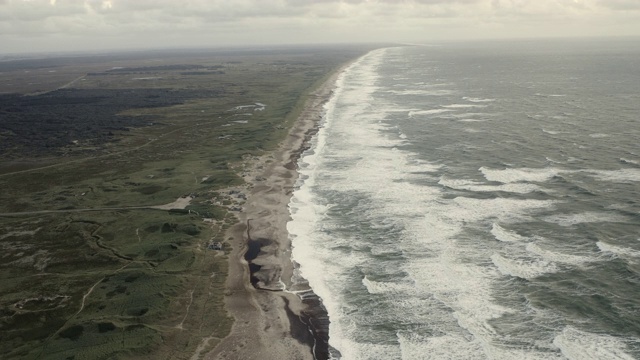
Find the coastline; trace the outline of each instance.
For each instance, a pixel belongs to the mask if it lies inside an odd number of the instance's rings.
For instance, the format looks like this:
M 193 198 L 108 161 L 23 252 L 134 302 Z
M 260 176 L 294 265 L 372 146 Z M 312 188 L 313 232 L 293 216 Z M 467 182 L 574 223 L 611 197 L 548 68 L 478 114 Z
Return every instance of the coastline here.
M 230 333 L 211 351 L 205 355 L 204 359 L 325 359 L 329 358 L 328 333 L 328 317 L 320 299 L 315 295 L 305 282 L 292 284 L 291 280 L 294 273 L 294 264 L 291 258 L 291 243 L 286 226 L 290 218 L 288 206 L 298 174 L 297 162 L 303 152 L 309 147 L 308 142 L 318 130 L 324 111 L 324 104 L 330 99 L 338 77 L 353 61 L 349 61 L 333 71 L 320 85 L 310 92 L 286 139 L 282 141 L 277 149 L 255 160 L 252 164 L 253 169 L 247 179 L 249 187 L 243 212 L 238 213 L 239 222 L 227 231 L 226 236 L 232 244 L 233 249 L 229 256 L 229 266 L 225 297 L 226 309 L 235 321 Z

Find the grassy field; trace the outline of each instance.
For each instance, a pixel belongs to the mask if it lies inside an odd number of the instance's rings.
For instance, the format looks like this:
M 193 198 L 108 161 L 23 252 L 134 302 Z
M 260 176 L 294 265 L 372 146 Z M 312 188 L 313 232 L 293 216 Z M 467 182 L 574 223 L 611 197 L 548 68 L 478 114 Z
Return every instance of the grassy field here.
M 94 359 L 135 358 L 187 359 L 195 352 L 210 349 L 228 333 L 233 321 L 224 311 L 224 285 L 229 247 L 224 231 L 236 221 L 233 214 L 241 205 L 241 197 L 228 195 L 229 189 L 243 190 L 243 163 L 272 149 L 282 140 L 305 99 L 303 95 L 337 66 L 365 51 L 360 48 L 328 48 L 303 49 L 131 54 L 60 59 L 40 59 L 0 64 L 0 119 L 13 119 L 0 122 L 0 137 L 4 151 L 0 167 L 0 358 Z M 185 210 L 163 210 L 152 207 L 188 197 L 193 198 Z M 223 242 L 223 250 L 207 249 L 212 242 Z

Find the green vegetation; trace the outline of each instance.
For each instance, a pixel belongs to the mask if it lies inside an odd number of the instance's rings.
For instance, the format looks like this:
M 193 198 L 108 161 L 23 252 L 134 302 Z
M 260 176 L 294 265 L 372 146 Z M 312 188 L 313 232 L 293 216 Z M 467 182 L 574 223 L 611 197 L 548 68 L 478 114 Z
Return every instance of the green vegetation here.
M 211 349 L 227 334 L 233 322 L 224 311 L 224 286 L 228 259 L 225 251 L 207 249 L 210 242 L 222 242 L 228 252 L 224 231 L 235 222 L 236 201 L 226 195 L 229 188 L 243 189 L 243 162 L 273 149 L 284 138 L 302 103 L 306 92 L 338 65 L 362 52 L 358 49 L 325 49 L 267 52 L 188 54 L 155 58 L 135 56 L 98 61 L 75 58 L 42 63 L 42 69 L 57 68 L 56 77 L 28 99 L 11 95 L 0 99 L 0 119 L 11 119 L 12 130 L 0 132 L 4 154 L 0 163 L 0 317 L 0 358 L 38 359 L 189 358 L 198 349 Z M 188 196 L 194 198 L 184 210 L 153 208 Z M 76 112 L 42 134 L 36 125 L 63 117 L 67 110 Z M 13 79 L 25 74 L 19 65 L 12 62 L 2 75 Z M 31 81 L 46 73 L 33 62 L 28 63 Z M 43 106 L 26 110 L 24 102 Z M 128 94 L 135 95 L 113 98 L 103 94 Z M 9 129 L 9 123 L 0 121 L 0 129 Z M 73 80 L 65 89 L 49 92 Z M 1 112 L 12 111 L 12 117 L 3 117 Z

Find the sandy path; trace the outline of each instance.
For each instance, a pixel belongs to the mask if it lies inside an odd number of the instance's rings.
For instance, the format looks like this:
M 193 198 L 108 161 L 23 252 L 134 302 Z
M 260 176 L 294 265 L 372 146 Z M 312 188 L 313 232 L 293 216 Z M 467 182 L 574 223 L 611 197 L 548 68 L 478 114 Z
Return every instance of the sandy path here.
M 111 207 L 95 208 L 74 209 L 58 210 L 42 210 L 21 212 L 5 213 L 0 213 L 0 216 L 5 216 L 9 217 L 14 216 L 24 216 L 53 213 L 70 213 L 87 212 L 108 211 L 131 210 L 142 210 L 146 209 L 165 210 L 184 210 L 194 198 L 190 196 L 182 197 L 171 203 L 160 205 L 136 206 Z M 137 229 L 136 234 L 139 240 L 140 239 Z
M 305 306 L 297 295 L 287 292 L 279 291 L 257 290 L 250 284 L 248 266 L 244 258 L 248 238 L 266 240 L 268 245 L 262 247 L 259 256 L 251 262 L 263 266 L 255 275 L 261 280 L 257 286 L 267 289 L 280 289 L 283 282 L 289 286 L 293 270 L 291 259 L 291 244 L 285 227 L 290 218 L 288 206 L 297 175 L 295 164 L 306 139 L 310 137 L 322 116 L 324 103 L 329 99 L 337 77 L 341 71 L 337 71 L 322 85 L 309 95 L 302 112 L 287 137 L 276 151 L 261 158 L 255 168 L 261 169 L 259 175 L 264 181 L 254 181 L 242 213 L 238 214 L 240 222 L 230 230 L 228 235 L 234 238 L 233 249 L 230 256 L 226 303 L 227 309 L 235 319 L 231 333 L 212 351 L 205 355 L 204 359 L 313 359 L 312 349 L 313 341 L 307 328 L 298 318 Z M 250 220 L 250 235 L 247 229 L 247 220 Z

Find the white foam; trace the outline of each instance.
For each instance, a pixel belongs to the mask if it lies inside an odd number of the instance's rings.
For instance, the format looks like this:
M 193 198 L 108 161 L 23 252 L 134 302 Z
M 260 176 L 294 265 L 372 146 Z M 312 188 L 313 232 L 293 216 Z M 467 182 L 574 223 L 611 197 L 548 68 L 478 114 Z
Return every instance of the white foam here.
M 477 192 L 490 192 L 499 191 L 524 194 L 539 190 L 539 186 L 532 184 L 517 183 L 513 184 L 495 185 L 489 185 L 482 183 L 469 180 L 455 179 L 450 179 L 440 178 L 439 184 L 453 189 L 462 190 L 467 190 Z
M 300 272 L 323 301 L 331 319 L 330 344 L 340 351 L 345 359 L 396 359 L 437 358 L 441 355 L 457 359 L 476 358 L 509 359 L 545 358 L 531 347 L 519 352 L 497 345 L 503 339 L 491 321 L 516 310 L 496 302 L 494 291 L 497 283 L 506 279 L 489 261 L 495 251 L 480 242 L 464 243 L 460 236 L 467 226 L 517 222 L 537 211 L 554 205 L 553 201 L 527 200 L 512 198 L 480 199 L 463 197 L 445 198 L 438 174 L 441 165 L 418 160 L 401 146 L 406 141 L 397 137 L 397 129 L 386 125 L 386 115 L 394 110 L 394 104 L 375 97 L 379 94 L 377 70 L 388 50 L 376 50 L 361 58 L 340 75 L 334 94 L 325 106 L 324 124 L 312 142 L 312 150 L 304 154 L 300 162 L 300 176 L 290 204 L 292 221 L 287 224 L 293 245 L 292 256 L 300 265 Z M 371 256 L 365 249 L 372 246 L 363 232 L 344 231 L 343 216 L 354 216 L 368 227 L 394 228 L 393 243 L 370 251 L 376 254 L 384 253 L 384 247 L 402 255 L 402 260 L 392 264 L 394 277 L 404 277 L 396 281 L 374 281 Z M 367 337 L 362 331 L 376 331 L 367 326 L 378 316 L 392 316 L 394 320 L 405 321 L 410 313 L 410 321 L 431 328 L 434 335 L 398 333 L 398 344 L 378 345 L 359 340 Z M 360 296 L 368 294 L 388 307 L 383 315 L 374 313 L 363 319 L 362 310 L 353 301 L 354 293 Z M 528 190 L 532 184 L 505 183 L 491 186 L 495 189 Z M 484 183 L 455 183 L 485 191 Z M 509 246 L 490 241 L 490 246 Z M 341 203 L 331 208 L 332 201 Z
M 464 122 L 484 122 L 488 120 L 482 119 L 461 119 L 457 121 Z
M 400 343 L 402 354 L 402 360 L 473 360 L 482 359 L 505 360 L 549 360 L 553 359 L 558 360 L 560 357 L 553 353 L 547 352 L 537 352 L 531 349 L 522 350 L 510 348 L 493 344 L 486 344 L 476 339 L 466 337 L 462 335 L 457 335 L 438 336 L 426 338 L 415 334 L 407 333 L 399 333 L 398 338 Z M 383 357 L 372 357 L 376 359 L 383 359 Z
M 636 182 L 640 181 L 640 168 L 626 168 L 628 169 L 612 170 L 583 170 L 589 173 L 598 180 L 603 181 L 608 181 L 621 183 L 628 182 Z
M 520 235 L 514 232 L 506 230 L 494 222 L 492 225 L 491 234 L 498 240 L 504 242 L 522 242 L 527 240 L 527 238 Z
M 411 119 L 412 118 L 417 115 L 433 115 L 451 111 L 453 110 L 447 109 L 432 109 L 430 110 L 424 110 L 410 111 L 408 115 Z
M 599 133 L 593 133 L 588 135 L 593 138 L 603 138 L 610 137 L 610 135 L 609 134 Z
M 505 219 L 517 219 L 521 217 L 523 213 L 531 213 L 533 209 L 551 208 L 555 203 L 555 201 L 549 200 L 538 200 L 528 199 L 526 200 L 507 198 L 480 199 L 463 197 L 458 197 L 452 200 L 457 205 L 457 209 L 451 209 L 453 212 L 450 216 L 460 221 L 476 221 L 490 218 Z
M 558 263 L 570 264 L 571 265 L 580 266 L 593 260 L 596 260 L 585 256 L 572 255 L 548 250 L 542 248 L 538 245 L 534 243 L 528 243 L 526 246 L 526 250 L 534 254 L 539 256 L 545 260 Z
M 547 273 L 553 273 L 558 271 L 557 267 L 554 263 L 546 261 L 540 261 L 528 259 L 509 259 L 497 254 L 493 254 L 490 259 L 502 274 L 526 279 L 532 279 Z
M 420 90 L 388 90 L 388 92 L 397 95 L 411 95 L 434 96 L 444 96 L 449 95 L 453 93 L 453 91 L 444 89 L 438 90 L 432 90 L 422 89 Z
M 632 164 L 636 165 L 640 165 L 640 162 L 636 161 L 637 160 L 632 160 L 625 158 L 620 158 L 620 161 L 624 163 Z
M 554 168 L 543 168 L 539 169 L 531 168 L 500 169 L 492 169 L 485 167 L 481 167 L 480 170 L 487 180 L 504 183 L 523 182 L 544 182 L 549 180 L 558 174 L 560 171 Z
M 495 332 L 489 324 L 489 321 L 513 310 L 499 305 L 494 302 L 491 290 L 491 285 L 496 276 L 491 268 L 465 263 L 459 260 L 460 255 L 451 243 L 449 247 L 444 247 L 438 251 L 439 255 L 435 258 L 413 261 L 408 269 L 415 279 L 416 283 L 416 290 L 422 293 L 431 294 L 453 311 L 453 319 L 440 319 L 439 326 L 448 329 L 448 333 L 452 336 L 469 332 L 481 343 L 488 343 L 496 336 Z M 458 325 L 463 331 L 455 330 L 454 324 Z M 437 247 L 445 245 L 441 243 L 431 243 Z M 455 351 L 455 348 L 448 348 L 449 351 Z
M 495 99 L 483 98 L 465 97 L 463 97 L 463 99 L 471 102 L 480 103 L 487 102 L 491 102 L 495 101 Z
M 341 352 L 341 359 L 346 360 L 360 360 L 383 359 L 387 359 L 391 360 L 396 359 L 400 359 L 400 354 L 398 346 L 392 345 L 385 345 L 368 343 L 362 343 L 345 339 Z
M 566 227 L 584 223 L 614 222 L 624 222 L 628 219 L 624 216 L 616 214 L 599 212 L 583 212 L 585 213 L 573 214 L 561 214 L 544 217 L 543 220 L 548 222 L 555 223 L 562 226 L 566 226 Z
M 406 292 L 412 289 L 406 284 L 397 283 L 391 282 L 381 282 L 369 280 L 366 275 L 362 281 L 363 285 L 367 288 L 367 291 L 371 294 L 396 293 Z
M 549 94 L 535 93 L 536 96 L 545 97 L 564 97 L 567 95 L 563 94 Z
M 455 354 L 460 354 L 457 350 L 464 348 L 467 354 L 474 354 L 468 349 L 473 348 L 483 349 L 480 354 L 495 358 L 509 359 L 504 350 L 491 345 L 497 334 L 490 324 L 490 321 L 514 310 L 495 303 L 492 291 L 492 285 L 500 275 L 492 268 L 463 259 L 470 257 L 485 258 L 482 252 L 457 245 L 456 236 L 462 229 L 462 224 L 477 222 L 487 218 L 510 219 L 514 220 L 536 208 L 544 208 L 553 204 L 549 201 L 541 201 L 506 199 L 475 199 L 459 197 L 446 204 L 430 203 L 420 210 L 426 213 L 421 224 L 411 224 L 412 232 L 420 235 L 420 243 L 433 254 L 427 259 L 413 259 L 407 269 L 415 283 L 416 291 L 432 295 L 453 311 L 453 315 L 458 325 L 473 336 L 461 344 L 451 340 L 462 334 L 450 330 L 445 343 L 454 347 L 441 350 Z M 553 271 L 553 268 L 547 267 L 543 271 Z M 441 320 L 440 327 L 448 322 Z
M 566 326 L 560 334 L 555 337 L 553 344 L 558 347 L 563 355 L 570 360 L 600 360 L 604 359 L 611 360 L 633 360 L 634 358 L 626 353 L 627 346 L 623 340 L 609 335 L 599 335 L 578 330 L 571 326 Z
M 474 112 L 467 112 L 463 113 L 457 113 L 445 114 L 447 115 L 442 117 L 458 119 L 473 118 L 480 117 L 484 118 L 489 117 L 493 117 L 494 115 L 493 114 Z
M 376 76 L 375 72 L 386 49 L 372 51 L 355 62 L 339 76 L 333 95 L 325 105 L 324 127 L 321 128 L 314 140 L 313 151 L 305 153 L 301 161 L 300 178 L 289 206 L 292 220 L 286 225 L 292 240 L 292 256 L 300 265 L 300 273 L 306 278 L 313 289 L 322 299 L 331 320 L 330 333 L 331 345 L 338 349 L 345 357 L 355 359 L 374 348 L 381 352 L 386 351 L 384 346 L 361 346 L 352 340 L 354 329 L 350 319 L 343 314 L 341 287 L 348 279 L 344 273 L 345 269 L 353 268 L 366 260 L 354 252 L 348 255 L 337 256 L 333 249 L 337 247 L 348 246 L 352 243 L 352 239 L 332 237 L 322 230 L 327 225 L 322 221 L 330 207 L 319 205 L 314 190 L 320 176 L 334 176 L 332 183 L 346 185 L 341 191 L 358 184 L 358 179 L 341 179 L 342 176 L 351 176 L 335 171 L 331 173 L 321 168 L 325 161 L 331 161 L 334 156 L 351 156 L 349 151 L 340 148 L 330 149 L 326 147 L 328 132 L 333 126 L 348 125 L 333 121 L 337 118 L 351 118 L 366 113 L 367 104 L 371 102 L 371 95 L 375 89 Z M 391 140 L 384 141 L 373 136 L 379 132 L 383 125 L 373 127 L 349 126 L 341 128 L 347 133 L 336 136 L 345 136 L 353 140 L 354 147 L 369 145 L 370 140 L 379 140 L 383 142 L 371 144 L 374 149 L 379 145 L 392 144 Z M 376 171 L 389 172 L 402 165 L 391 161 L 384 164 L 390 168 Z M 371 162 L 375 160 L 365 158 L 362 164 L 363 171 L 373 172 L 367 161 Z M 370 122 L 374 120 L 361 115 L 357 120 Z M 393 152 L 386 151 L 387 156 L 393 156 Z M 341 107 L 336 107 L 339 100 Z
M 611 244 L 599 241 L 596 244 L 598 248 L 599 248 L 601 252 L 606 252 L 614 254 L 622 258 L 633 260 L 640 260 L 640 251 L 629 248 L 616 246 Z
M 406 360 L 437 359 L 439 360 L 480 359 L 485 357 L 482 348 L 481 343 L 476 341 L 470 341 L 462 336 L 454 336 L 420 337 L 419 335 L 408 333 L 398 333 L 398 340 L 400 344 L 401 358 Z
M 482 108 L 487 107 L 487 105 L 473 104 L 452 104 L 448 105 L 445 105 L 442 107 L 447 108 L 453 109 L 470 108 Z
M 455 84 L 451 83 L 426 83 L 423 82 L 419 83 L 415 83 L 415 85 L 418 85 L 425 88 L 437 87 L 452 86 Z

